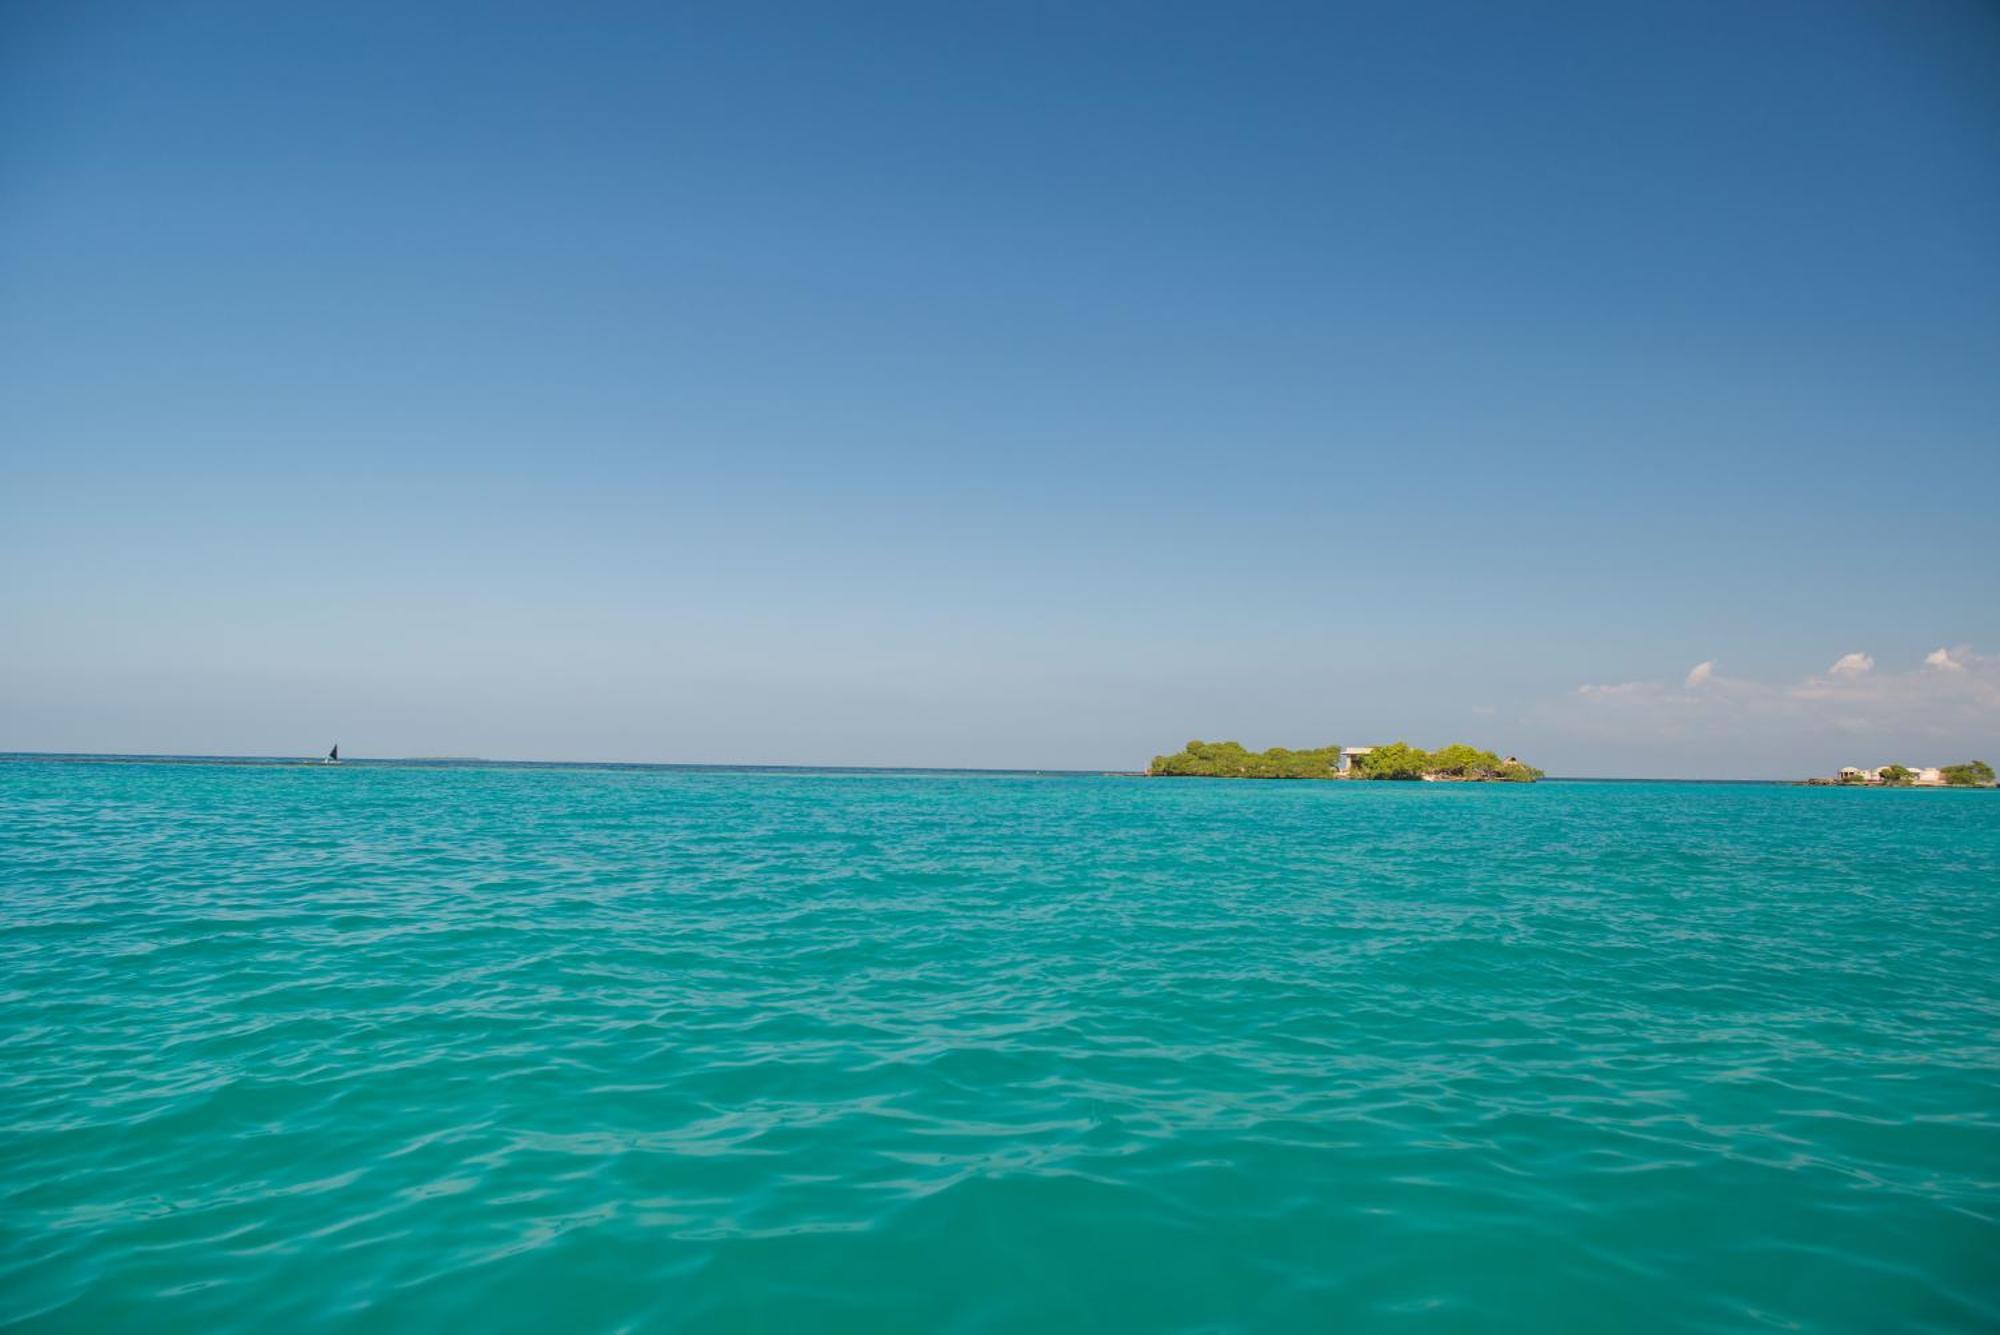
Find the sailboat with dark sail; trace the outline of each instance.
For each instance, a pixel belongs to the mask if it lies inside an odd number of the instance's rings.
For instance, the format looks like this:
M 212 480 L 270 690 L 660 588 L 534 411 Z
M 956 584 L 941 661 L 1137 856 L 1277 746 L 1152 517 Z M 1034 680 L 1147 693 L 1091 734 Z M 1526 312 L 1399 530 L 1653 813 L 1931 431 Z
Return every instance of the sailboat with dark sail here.
M 330 750 L 327 756 L 322 763 L 325 764 L 340 764 L 339 749 L 336 743 Z

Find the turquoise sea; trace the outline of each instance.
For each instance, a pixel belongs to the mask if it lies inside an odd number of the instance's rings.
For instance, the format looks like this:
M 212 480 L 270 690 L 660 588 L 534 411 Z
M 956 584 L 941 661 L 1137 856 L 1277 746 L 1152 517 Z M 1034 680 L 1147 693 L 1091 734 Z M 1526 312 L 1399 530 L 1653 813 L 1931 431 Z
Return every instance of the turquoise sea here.
M 1265 784 L 1093 777 L 349 764 L 339 767 L 0 760 L 0 1322 L 47 1330 L 1329 1331 L 1971 1331 L 2000 1329 L 2000 794 L 1633 783 L 1504 786 Z

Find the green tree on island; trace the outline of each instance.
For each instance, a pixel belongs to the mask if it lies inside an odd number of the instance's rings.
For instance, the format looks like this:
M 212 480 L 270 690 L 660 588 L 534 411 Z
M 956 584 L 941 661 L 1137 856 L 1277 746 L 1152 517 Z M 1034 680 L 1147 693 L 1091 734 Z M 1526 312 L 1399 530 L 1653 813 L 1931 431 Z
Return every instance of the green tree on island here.
M 1901 765 L 1893 764 L 1882 768 L 1880 772 L 1880 780 L 1882 784 L 1892 786 L 1907 785 L 1913 777 L 1913 771 Z
M 1388 780 L 1415 780 L 1427 777 L 1439 779 L 1528 782 L 1542 777 L 1542 770 L 1460 742 L 1429 753 L 1399 741 L 1373 750 L 1370 754 L 1357 758 L 1361 778 Z
M 1193 740 L 1178 754 L 1154 757 L 1147 773 L 1156 776 L 1287 779 L 1334 779 L 1343 777 L 1339 771 L 1340 748 L 1332 745 L 1300 751 L 1277 747 L 1253 753 L 1237 742 L 1208 742 Z M 1351 778 L 1377 780 L 1418 780 L 1428 776 L 1439 779 L 1527 782 L 1542 777 L 1541 770 L 1462 743 L 1431 753 L 1398 741 L 1355 758 Z
M 1261 752 L 1251 752 L 1235 741 L 1211 743 L 1193 739 L 1176 755 L 1155 757 L 1148 771 L 1152 775 L 1278 779 L 1333 778 L 1337 770 L 1340 749 L 1337 745 L 1297 751 L 1280 747 Z
M 1430 755 L 1401 741 L 1376 748 L 1368 754 L 1357 758 L 1355 763 L 1365 778 L 1380 780 L 1416 780 L 1421 778 L 1430 765 Z
M 1995 769 L 1984 761 L 1975 760 L 1967 763 L 1942 767 L 1941 774 L 1947 784 L 1953 786 L 1995 786 Z

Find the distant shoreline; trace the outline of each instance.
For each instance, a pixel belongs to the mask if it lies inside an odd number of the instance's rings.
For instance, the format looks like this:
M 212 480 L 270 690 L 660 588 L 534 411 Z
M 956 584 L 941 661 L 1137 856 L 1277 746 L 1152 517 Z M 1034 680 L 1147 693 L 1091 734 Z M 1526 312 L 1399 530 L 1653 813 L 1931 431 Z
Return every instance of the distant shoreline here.
M 1125 773 L 1100 769 L 1022 769 L 967 767 L 875 766 L 705 762 L 580 761 L 459 757 L 345 757 L 332 766 L 313 756 L 277 756 L 48 752 L 0 751 L 0 763 L 168 764 L 248 768 L 286 768 L 300 766 L 333 770 L 352 768 L 418 768 L 435 769 L 474 768 L 643 770 L 727 773 L 997 775 L 1029 777 L 1117 777 Z

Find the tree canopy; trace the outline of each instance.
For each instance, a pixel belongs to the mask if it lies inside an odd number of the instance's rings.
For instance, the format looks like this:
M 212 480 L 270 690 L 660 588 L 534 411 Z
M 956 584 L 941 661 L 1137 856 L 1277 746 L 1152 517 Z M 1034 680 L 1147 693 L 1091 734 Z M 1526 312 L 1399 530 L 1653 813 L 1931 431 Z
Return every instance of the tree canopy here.
M 1942 767 L 1941 773 L 1946 783 L 1952 786 L 1993 786 L 1995 782 L 1995 771 L 1991 764 L 1976 760 L 1961 764 Z
M 1193 739 L 1179 754 L 1155 757 L 1148 772 L 1154 775 L 1293 779 L 1334 777 L 1341 749 L 1336 745 L 1300 750 L 1275 747 L 1263 752 L 1251 752 L 1235 741 L 1209 743 Z
M 1339 776 L 1339 747 L 1332 745 L 1302 750 L 1275 747 L 1263 752 L 1251 752 L 1237 742 L 1208 742 L 1193 740 L 1178 754 L 1155 757 L 1148 771 L 1150 775 L 1240 778 L 1333 779 Z M 1418 780 L 1427 776 L 1444 779 L 1504 781 L 1533 781 L 1543 773 L 1533 767 L 1460 742 L 1431 753 L 1397 741 L 1355 758 L 1352 779 Z
M 1429 756 L 1423 751 L 1400 741 L 1374 748 L 1370 753 L 1356 758 L 1355 763 L 1364 778 L 1384 780 L 1415 780 L 1421 778 L 1429 762 Z
M 1373 749 L 1371 753 L 1357 758 L 1357 765 L 1366 779 L 1413 780 L 1429 777 L 1445 779 L 1526 782 L 1542 777 L 1542 771 L 1519 761 L 1463 743 L 1453 744 L 1430 753 L 1399 741 Z

